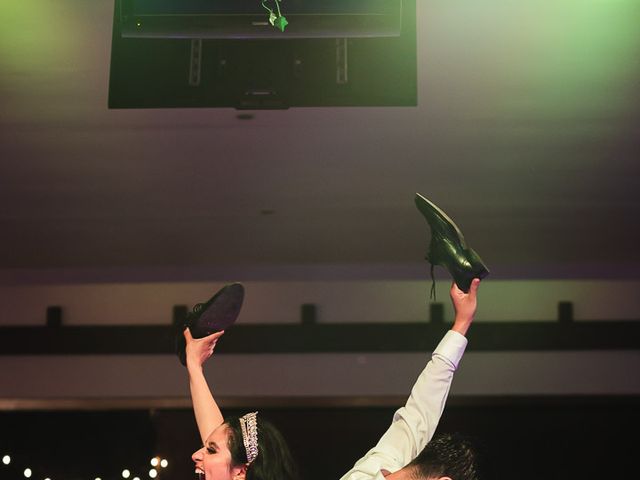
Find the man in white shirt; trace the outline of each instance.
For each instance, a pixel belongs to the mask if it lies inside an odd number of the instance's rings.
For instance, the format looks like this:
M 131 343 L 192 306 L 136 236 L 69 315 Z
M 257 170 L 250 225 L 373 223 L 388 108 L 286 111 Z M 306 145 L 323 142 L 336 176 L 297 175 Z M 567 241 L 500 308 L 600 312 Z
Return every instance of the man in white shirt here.
M 455 318 L 452 328 L 446 334 L 434 351 L 430 360 L 414 385 L 406 405 L 395 412 L 391 425 L 379 441 L 341 480 L 477 480 L 476 456 L 469 444 L 458 437 L 449 435 L 437 437 L 431 441 L 445 405 L 454 373 L 461 359 L 467 344 L 466 334 L 473 320 L 477 304 L 477 290 L 481 280 L 475 278 L 466 294 L 453 284 L 450 292 L 455 311 Z

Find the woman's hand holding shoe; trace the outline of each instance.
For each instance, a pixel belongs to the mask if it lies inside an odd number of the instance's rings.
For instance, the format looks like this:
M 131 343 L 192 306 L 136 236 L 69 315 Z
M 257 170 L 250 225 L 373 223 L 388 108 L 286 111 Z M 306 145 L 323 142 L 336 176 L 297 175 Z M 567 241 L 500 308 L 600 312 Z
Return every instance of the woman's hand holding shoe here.
M 186 352 L 187 368 L 201 368 L 206 360 L 212 355 L 218 340 L 224 333 L 224 331 L 217 332 L 205 337 L 196 339 L 192 337 L 190 330 L 187 328 L 183 331 L 186 342 Z

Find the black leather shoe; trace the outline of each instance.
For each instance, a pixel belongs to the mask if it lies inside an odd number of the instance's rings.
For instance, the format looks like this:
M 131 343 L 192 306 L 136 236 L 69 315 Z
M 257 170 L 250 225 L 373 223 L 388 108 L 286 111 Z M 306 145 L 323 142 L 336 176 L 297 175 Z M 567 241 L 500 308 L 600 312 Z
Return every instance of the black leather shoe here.
M 181 363 L 186 366 L 186 341 L 183 334 L 184 328 L 188 326 L 193 338 L 202 338 L 218 331 L 225 330 L 234 323 L 240 312 L 244 298 L 244 288 L 242 284 L 238 283 L 233 283 L 225 286 L 221 289 L 210 299 L 205 303 L 200 303 L 195 305 L 192 312 L 187 315 L 184 325 L 176 335 L 176 346 L 177 354 Z
M 474 278 L 483 278 L 488 275 L 489 271 L 477 253 L 467 246 L 463 234 L 457 226 L 441 209 L 417 192 L 415 199 L 416 206 L 426 219 L 431 229 L 431 239 L 426 257 L 431 265 L 433 279 L 433 265 L 439 265 L 445 267 L 449 272 L 457 285 L 463 292 L 467 293 Z M 435 293 L 435 283 L 432 289 L 432 297 Z

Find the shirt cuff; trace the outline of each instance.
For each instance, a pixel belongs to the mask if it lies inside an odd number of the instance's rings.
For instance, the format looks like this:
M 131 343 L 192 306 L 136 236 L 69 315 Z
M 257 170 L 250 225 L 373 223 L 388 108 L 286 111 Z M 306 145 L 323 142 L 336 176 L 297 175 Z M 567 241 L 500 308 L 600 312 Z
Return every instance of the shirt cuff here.
M 463 335 L 450 329 L 445 335 L 433 352 L 433 355 L 438 355 L 443 357 L 450 361 L 456 369 L 463 355 L 468 342 L 467 338 Z

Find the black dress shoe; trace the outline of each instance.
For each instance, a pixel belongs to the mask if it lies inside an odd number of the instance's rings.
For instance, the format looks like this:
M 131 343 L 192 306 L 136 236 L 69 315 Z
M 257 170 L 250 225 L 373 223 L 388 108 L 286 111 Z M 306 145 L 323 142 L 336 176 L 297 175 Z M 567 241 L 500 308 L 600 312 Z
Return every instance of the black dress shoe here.
M 186 342 L 183 332 L 185 327 L 188 327 L 193 338 L 203 338 L 215 332 L 226 329 L 234 323 L 240 312 L 243 303 L 244 295 L 244 288 L 242 284 L 238 283 L 233 283 L 225 286 L 221 289 L 210 299 L 205 303 L 200 303 L 195 305 L 192 312 L 187 315 L 184 325 L 176 335 L 176 346 L 177 354 L 181 363 L 186 366 Z
M 426 219 L 431 229 L 431 239 L 426 257 L 431 265 L 432 279 L 433 277 L 433 265 L 439 265 L 445 267 L 449 272 L 457 285 L 463 292 L 467 293 L 474 278 L 483 278 L 488 275 L 489 271 L 477 253 L 467 246 L 463 234 L 457 226 L 441 209 L 417 192 L 415 199 L 416 206 Z M 435 296 L 435 282 L 432 288 L 432 296 Z

